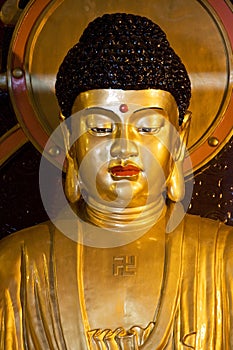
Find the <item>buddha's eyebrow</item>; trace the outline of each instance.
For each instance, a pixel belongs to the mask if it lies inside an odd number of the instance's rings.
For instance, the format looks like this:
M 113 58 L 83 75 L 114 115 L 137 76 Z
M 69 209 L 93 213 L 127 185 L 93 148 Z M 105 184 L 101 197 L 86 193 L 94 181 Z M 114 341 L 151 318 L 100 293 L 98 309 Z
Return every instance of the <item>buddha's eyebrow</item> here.
M 95 107 L 86 108 L 85 111 L 89 113 L 90 112 L 94 111 L 98 111 L 110 113 L 115 114 L 112 110 L 107 109 L 103 107 L 93 106 Z
M 115 120 L 116 118 L 117 120 L 117 115 L 111 110 L 101 107 L 95 106 L 97 107 L 93 106 L 95 107 L 86 108 L 83 113 L 83 116 L 87 116 L 91 114 L 92 113 L 100 114 L 104 116 L 108 117 Z
M 143 111 L 150 110 L 157 110 L 164 111 L 164 109 L 160 107 L 156 107 L 150 106 L 152 107 L 145 107 L 137 110 L 133 112 L 133 114 L 136 113 Z

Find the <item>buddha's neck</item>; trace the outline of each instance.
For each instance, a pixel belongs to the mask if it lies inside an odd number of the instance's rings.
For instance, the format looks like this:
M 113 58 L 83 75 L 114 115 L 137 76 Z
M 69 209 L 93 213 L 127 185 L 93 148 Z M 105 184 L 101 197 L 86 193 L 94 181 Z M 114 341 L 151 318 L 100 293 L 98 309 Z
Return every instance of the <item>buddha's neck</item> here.
M 127 227 L 127 229 L 151 227 L 153 225 L 163 216 L 166 209 L 165 203 L 162 196 L 158 200 L 150 203 L 144 206 L 133 208 L 114 208 L 109 206 L 103 205 L 97 202 L 92 199 L 89 199 L 86 205 L 86 214 L 88 221 L 92 223 L 97 226 L 106 228 L 115 229 L 119 229 L 124 231 L 124 228 Z

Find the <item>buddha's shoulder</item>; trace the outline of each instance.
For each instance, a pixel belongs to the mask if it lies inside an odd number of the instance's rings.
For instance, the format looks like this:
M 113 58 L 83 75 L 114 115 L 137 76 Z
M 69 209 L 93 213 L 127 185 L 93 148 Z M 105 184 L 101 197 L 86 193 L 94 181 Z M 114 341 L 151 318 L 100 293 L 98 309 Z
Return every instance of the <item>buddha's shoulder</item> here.
M 192 227 L 198 227 L 202 229 L 202 231 L 206 229 L 204 228 L 210 228 L 219 231 L 232 232 L 233 228 L 232 226 L 224 224 L 224 223 L 218 220 L 202 217 L 195 215 L 186 214 L 184 217 L 184 220 L 185 228 Z
M 50 254 L 51 249 L 61 250 L 65 250 L 65 247 L 69 248 L 76 244 L 70 239 L 63 234 L 56 228 L 52 222 L 48 221 L 22 230 L 21 230 L 6 237 L 0 240 L 0 265 L 4 261 L 8 260 L 8 256 L 11 260 L 15 260 L 22 255 L 22 252 L 24 252 L 31 257 L 41 257 L 42 254 Z
M 46 239 L 48 239 L 50 235 L 51 229 L 52 231 L 52 225 L 50 221 L 40 224 L 27 228 L 21 230 L 11 234 L 1 240 L 0 241 L 0 250 L 4 250 L 8 249 L 8 246 L 12 251 L 13 247 L 15 249 L 25 244 L 32 243 Z
M 67 238 L 59 231 L 56 228 L 50 221 L 28 228 L 22 230 L 8 236 L 1 240 L 0 241 L 0 278 L 1 284 L 0 289 L 0 293 L 11 284 L 11 281 L 16 281 L 15 283 L 19 282 L 21 274 L 21 270 L 27 268 L 28 273 L 32 273 L 36 271 L 42 275 L 44 266 L 55 259 L 55 256 L 60 256 L 64 251 L 65 258 L 68 256 L 75 255 L 75 243 Z
M 0 267 L 5 266 L 7 262 L 12 265 L 21 259 L 23 253 L 26 252 L 29 256 L 34 257 L 41 257 L 43 253 L 47 254 L 51 251 L 51 247 L 55 238 L 60 235 L 58 231 L 50 221 L 40 224 L 21 230 L 6 237 L 0 240 Z
M 185 215 L 183 224 L 184 228 L 184 237 L 192 237 L 199 240 L 201 244 L 210 244 L 215 242 L 215 244 L 220 244 L 224 248 L 229 246 L 233 246 L 233 227 L 225 224 L 220 221 L 193 215 Z

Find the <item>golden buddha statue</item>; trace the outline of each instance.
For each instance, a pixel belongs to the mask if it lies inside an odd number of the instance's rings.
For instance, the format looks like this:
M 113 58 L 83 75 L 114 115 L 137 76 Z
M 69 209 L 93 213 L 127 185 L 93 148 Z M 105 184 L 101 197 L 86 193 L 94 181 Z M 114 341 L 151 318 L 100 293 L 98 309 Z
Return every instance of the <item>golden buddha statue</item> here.
M 187 110 L 190 98 L 190 82 L 184 66 L 169 44 L 163 31 L 147 18 L 125 14 L 110 14 L 96 19 L 88 25 L 78 43 L 68 53 L 60 67 L 56 83 L 56 92 L 61 111 L 61 123 L 67 155 L 67 166 L 65 186 L 66 195 L 77 218 L 76 241 L 69 238 L 69 223 L 67 219 L 63 231 L 55 220 L 21 231 L 0 241 L 0 322 L 1 326 L 0 349 L 84 349 L 118 350 L 193 349 L 218 350 L 233 348 L 232 272 L 233 262 L 231 251 L 232 240 L 231 228 L 211 220 L 189 215 L 177 218 L 177 203 L 184 197 L 184 180 L 182 168 L 190 122 L 190 114 Z M 166 190 L 168 200 L 163 198 Z

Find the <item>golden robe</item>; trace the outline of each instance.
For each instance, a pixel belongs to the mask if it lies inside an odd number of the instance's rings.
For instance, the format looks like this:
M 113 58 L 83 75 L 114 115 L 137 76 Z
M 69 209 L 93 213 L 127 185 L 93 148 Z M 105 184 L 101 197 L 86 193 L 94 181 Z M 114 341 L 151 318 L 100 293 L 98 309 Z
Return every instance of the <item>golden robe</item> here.
M 82 279 L 83 267 L 80 262 L 86 261 L 81 245 L 74 242 L 63 235 L 49 222 L 22 231 L 3 239 L 0 243 L 0 350 L 42 350 L 53 349 L 76 350 L 99 349 L 105 350 L 132 349 L 154 350 L 159 349 L 179 349 L 218 350 L 233 349 L 233 233 L 232 228 L 215 221 L 194 216 L 186 215 L 179 227 L 165 236 L 165 260 L 160 299 L 157 303 L 155 320 L 151 320 L 145 328 L 133 324 L 130 332 L 120 328 L 116 330 L 94 330 L 88 328 L 84 306 L 85 293 Z M 89 254 L 96 255 L 95 248 L 89 248 Z M 145 295 L 140 295 L 142 302 Z M 145 289 L 145 294 L 151 292 Z

